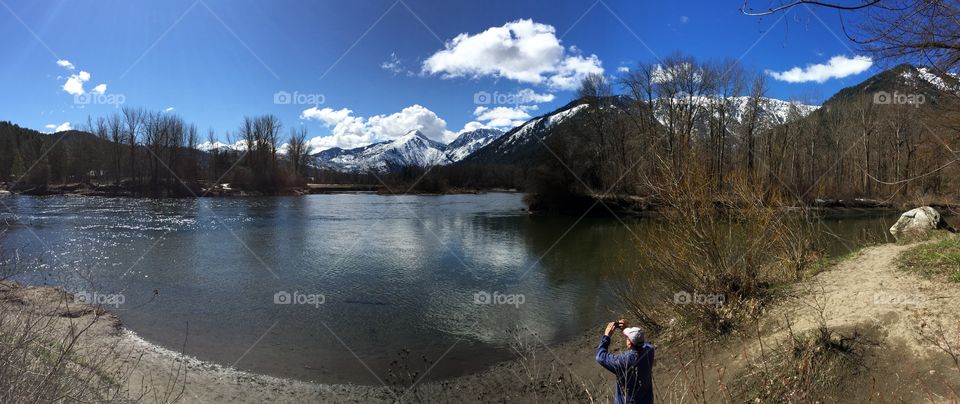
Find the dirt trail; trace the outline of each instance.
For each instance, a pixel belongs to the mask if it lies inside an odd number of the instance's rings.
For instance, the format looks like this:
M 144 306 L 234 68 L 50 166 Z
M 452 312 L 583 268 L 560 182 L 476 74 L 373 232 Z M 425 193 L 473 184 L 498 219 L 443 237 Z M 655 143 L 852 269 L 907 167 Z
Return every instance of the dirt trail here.
M 960 289 L 955 285 L 928 280 L 897 268 L 896 260 L 900 254 L 916 245 L 906 246 L 888 244 L 863 249 L 854 257 L 842 262 L 834 269 L 820 274 L 809 281 L 796 286 L 794 296 L 781 304 L 769 314 L 770 320 L 778 320 L 788 315 L 793 321 L 794 332 L 817 328 L 818 313 L 821 306 L 828 326 L 832 328 L 856 325 L 865 322 L 874 322 L 883 327 L 887 338 L 902 338 L 917 345 L 911 344 L 919 355 L 926 350 L 918 339 L 916 318 L 939 319 L 955 328 L 960 320 Z
M 760 324 L 765 341 L 783 341 L 791 331 L 795 334 L 818 329 L 822 317 L 827 327 L 851 335 L 857 333 L 877 348 L 865 359 L 868 370 L 858 386 L 849 392 L 851 397 L 870 395 L 883 401 L 910 401 L 914 400 L 956 402 L 960 388 L 960 370 L 952 357 L 937 345 L 951 344 L 955 349 L 960 347 L 960 289 L 957 285 L 925 279 L 897 267 L 897 257 L 916 245 L 886 244 L 862 249 L 857 255 L 842 262 L 836 267 L 794 287 L 790 298 L 776 305 Z

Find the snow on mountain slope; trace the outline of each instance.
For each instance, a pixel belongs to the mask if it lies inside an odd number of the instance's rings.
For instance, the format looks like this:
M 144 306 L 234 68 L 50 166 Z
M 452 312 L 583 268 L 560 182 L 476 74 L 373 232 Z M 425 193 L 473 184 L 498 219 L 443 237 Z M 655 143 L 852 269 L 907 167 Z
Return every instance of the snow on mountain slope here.
M 333 148 L 315 154 L 320 165 L 340 171 L 373 171 L 384 172 L 407 166 L 426 167 L 450 163 L 451 161 L 447 155 L 447 145 L 431 140 L 418 130 L 412 130 L 405 135 L 395 139 L 358 148 L 346 150 L 339 148 Z
M 453 162 L 462 160 L 477 150 L 496 140 L 505 133 L 497 129 L 478 129 L 473 131 L 465 132 L 460 135 L 447 146 L 447 157 Z
M 523 125 L 509 132 L 509 137 L 498 145 L 496 149 L 499 152 L 505 152 L 510 149 L 514 149 L 533 140 L 535 136 L 544 132 L 568 119 L 588 107 L 588 104 L 583 103 L 561 111 L 557 111 L 551 114 L 532 119 Z
M 960 84 L 957 83 L 960 77 L 957 73 L 946 73 L 947 79 L 943 78 L 943 73 L 940 73 L 928 67 L 916 67 L 911 70 L 906 70 L 900 75 L 909 81 L 918 78 L 932 85 L 941 91 L 960 94 Z M 948 80 L 953 82 L 948 82 Z
M 762 120 L 770 124 L 783 124 L 794 114 L 793 119 L 805 117 L 820 107 L 811 105 L 771 98 L 764 97 L 760 99 L 759 106 Z M 692 97 L 690 101 L 703 109 L 699 117 L 706 119 L 712 107 L 721 102 L 729 103 L 728 107 L 732 113 L 730 117 L 738 122 L 742 122 L 747 117 L 751 110 L 751 97 L 747 96 L 727 97 L 728 98 L 700 96 Z M 666 103 L 661 100 L 654 100 L 657 120 L 664 125 L 669 124 L 668 120 Z M 685 98 L 676 102 L 685 102 Z

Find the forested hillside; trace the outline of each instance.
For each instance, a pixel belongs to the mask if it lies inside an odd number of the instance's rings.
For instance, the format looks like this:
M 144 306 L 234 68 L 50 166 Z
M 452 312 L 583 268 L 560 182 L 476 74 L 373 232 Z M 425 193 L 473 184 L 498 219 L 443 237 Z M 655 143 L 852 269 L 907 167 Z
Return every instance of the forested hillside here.
M 175 115 L 134 108 L 124 108 L 121 113 L 89 120 L 83 131 L 76 130 L 45 134 L 6 122 L 0 123 L 0 176 L 11 190 L 42 189 L 51 184 L 111 184 L 113 193 L 133 195 L 172 196 L 192 196 L 201 194 L 206 186 L 228 183 L 234 188 L 269 193 L 277 193 L 304 182 L 307 174 L 306 132 L 293 130 L 288 138 L 281 139 L 281 123 L 270 115 L 245 119 L 237 132 L 243 149 L 214 148 L 206 153 L 197 149 L 200 139 L 197 128 Z M 281 142 L 285 142 L 285 153 L 279 153 Z M 208 138 L 216 140 L 211 132 Z

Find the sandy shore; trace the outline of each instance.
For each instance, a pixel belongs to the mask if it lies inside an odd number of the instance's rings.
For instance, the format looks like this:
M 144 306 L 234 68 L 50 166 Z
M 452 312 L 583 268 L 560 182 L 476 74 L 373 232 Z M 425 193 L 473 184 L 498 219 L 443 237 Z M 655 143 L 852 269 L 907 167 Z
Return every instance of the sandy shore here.
M 658 345 L 655 380 L 658 402 L 686 401 L 684 394 L 694 388 L 707 401 L 724 399 L 726 387 L 737 384 L 737 374 L 764 359 L 764 351 L 793 334 L 816 329 L 821 312 L 829 327 L 867 337 L 876 348 L 869 351 L 864 369 L 851 369 L 852 386 L 836 397 L 840 401 L 871 396 L 886 401 L 955 401 L 960 387 L 960 372 L 949 354 L 922 333 L 942 324 L 946 342 L 960 341 L 960 286 L 926 280 L 896 268 L 894 259 L 909 246 L 885 245 L 865 249 L 833 269 L 795 286 L 759 320 L 757 334 L 742 333 L 706 347 L 699 357 L 699 372 L 705 375 L 695 383 L 686 380 L 690 372 L 689 356 L 692 344 Z M 547 347 L 535 335 L 517 343 L 517 358 L 471 375 L 427 383 L 416 383 L 421 373 L 409 375 L 408 382 L 392 386 L 322 385 L 249 373 L 202 361 L 150 343 L 123 327 L 115 315 L 73 302 L 72 296 L 59 290 L 3 284 L 0 288 L 0 304 L 32 307 L 58 319 L 64 324 L 93 323 L 83 341 L 85 349 L 106 345 L 114 346 L 114 360 L 133 368 L 126 382 L 129 394 L 146 402 L 163 401 L 172 395 L 183 402 L 608 402 L 612 400 L 612 377 L 597 366 L 593 359 L 601 325 L 568 343 Z

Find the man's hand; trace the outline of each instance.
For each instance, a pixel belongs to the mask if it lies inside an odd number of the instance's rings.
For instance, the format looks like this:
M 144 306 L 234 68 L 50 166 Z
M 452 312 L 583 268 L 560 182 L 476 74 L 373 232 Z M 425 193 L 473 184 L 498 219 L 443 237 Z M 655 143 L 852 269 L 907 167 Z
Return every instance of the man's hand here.
M 614 330 L 618 328 L 625 328 L 626 324 L 625 319 L 620 319 L 617 321 L 608 323 L 604 332 L 604 336 L 605 335 L 609 337 L 612 336 Z
M 611 322 L 609 323 L 608 323 L 604 332 L 604 335 L 610 337 L 612 336 L 613 332 L 616 328 L 616 322 Z

